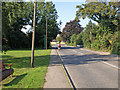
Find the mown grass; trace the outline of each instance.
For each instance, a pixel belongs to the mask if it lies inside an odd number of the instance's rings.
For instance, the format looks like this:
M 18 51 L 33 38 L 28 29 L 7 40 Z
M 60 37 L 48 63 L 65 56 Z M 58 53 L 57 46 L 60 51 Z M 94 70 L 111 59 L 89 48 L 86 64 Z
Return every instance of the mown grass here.
M 14 70 L 13 78 L 7 77 L 4 81 L 3 79 L 2 84 L 3 88 L 42 88 L 44 84 L 45 80 L 45 76 L 47 71 L 47 67 L 49 63 L 50 58 L 50 54 L 51 50 L 49 49 L 47 50 L 35 50 L 34 65 L 36 67 L 32 68 L 30 67 L 31 59 L 31 50 L 13 50 L 7 51 L 7 54 L 3 54 L 2 56 L 2 60 L 3 59 L 5 64 L 12 64 L 12 67 Z

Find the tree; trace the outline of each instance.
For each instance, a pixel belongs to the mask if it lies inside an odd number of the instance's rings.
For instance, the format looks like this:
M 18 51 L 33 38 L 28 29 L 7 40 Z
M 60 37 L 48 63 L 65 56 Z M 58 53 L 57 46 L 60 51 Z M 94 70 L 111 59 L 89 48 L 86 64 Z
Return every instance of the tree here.
M 80 34 L 81 39 L 82 37 L 81 43 L 83 40 L 84 47 L 91 48 L 91 45 L 92 43 L 90 39 L 90 31 L 92 31 L 92 37 L 93 43 L 95 39 L 96 41 L 96 36 L 98 28 L 99 27 L 90 21 L 89 22 L 87 26 L 86 24 L 85 30 L 81 33 Z M 92 24 L 92 29 L 91 27 Z
M 75 47 L 76 45 L 77 41 L 76 43 L 77 39 L 76 40 L 77 35 L 75 34 L 73 34 L 70 38 L 71 45 L 72 43 Z
M 2 44 L 4 45 L 8 45 L 8 46 L 13 49 L 16 48 L 30 48 L 31 46 L 31 42 L 32 34 L 31 36 L 32 31 L 31 29 L 31 32 L 27 32 L 27 34 L 24 33 L 20 30 L 26 25 L 31 25 L 32 28 L 33 22 L 33 2 L 3 2 L 2 5 L 2 34 L 3 42 L 6 42 Z M 58 18 L 57 12 L 55 8 L 55 5 L 51 2 L 37 2 L 36 20 L 35 25 L 36 23 L 36 30 L 35 35 L 36 33 L 35 39 L 36 37 L 35 43 L 35 47 L 39 47 L 42 48 L 44 44 L 45 27 L 46 21 L 45 14 L 45 7 L 47 11 L 48 9 L 47 15 L 48 13 L 48 45 L 49 47 L 49 42 L 53 39 L 55 39 L 60 30 L 58 26 L 59 24 L 57 22 L 57 16 Z M 20 41 L 22 42 L 17 42 Z
M 57 34 L 58 34 L 60 29 L 59 29 L 58 25 L 60 24 L 57 23 L 57 19 L 58 17 L 57 12 L 55 8 L 55 5 L 51 2 L 45 2 L 47 3 L 41 2 L 36 3 L 38 4 L 37 11 L 40 11 L 41 13 L 42 14 L 38 14 L 42 16 L 38 16 L 36 17 L 40 17 L 42 18 L 38 18 L 36 22 L 37 22 L 36 25 L 36 42 L 35 43 L 37 44 L 35 44 L 37 47 L 41 45 L 42 48 L 44 45 L 44 36 L 46 33 L 46 27 L 45 29 L 46 23 L 46 15 L 47 17 L 47 29 L 48 27 L 47 32 L 47 38 L 48 36 L 47 42 L 47 46 L 50 46 L 50 41 L 51 41 L 56 38 Z
M 97 50 L 101 49 L 104 50 L 111 50 L 116 51 L 116 49 L 120 44 L 119 45 L 119 40 L 117 40 L 118 35 L 117 37 L 113 36 L 116 34 L 116 35 L 120 32 L 119 29 L 118 30 L 120 24 L 119 24 L 120 19 L 119 15 L 120 11 L 119 13 L 120 2 L 88 2 L 88 3 L 80 5 L 77 6 L 78 10 L 76 13 L 76 19 L 79 20 L 80 18 L 84 18 L 83 19 L 87 17 L 99 23 L 97 24 L 99 25 L 96 25 L 92 24 L 92 36 L 93 42 L 91 43 L 89 39 L 89 31 L 90 29 L 89 24 L 87 25 L 84 33 L 82 37 L 83 39 L 84 46 L 89 48 L 93 48 Z M 112 43 L 110 42 L 114 42 L 114 44 Z
M 64 28 L 63 29 L 61 36 L 62 36 L 64 41 L 66 41 L 70 42 L 70 37 L 74 34 L 79 34 L 83 29 L 81 26 L 78 21 L 74 20 L 73 21 L 67 22 Z
M 118 6 L 118 2 L 107 2 L 109 3 L 105 2 L 90 2 L 90 3 L 79 5 L 77 6 L 78 10 L 76 13 L 76 18 L 77 20 L 81 18 L 82 17 L 83 19 L 87 17 L 101 24 L 102 26 L 103 24 L 105 28 L 106 27 L 110 28 L 111 33 L 115 31 L 116 31 L 116 25 L 112 22 L 116 22 L 114 21 L 118 22 L 118 16 L 117 18 L 119 9 Z
M 28 42 L 24 40 L 28 39 L 27 38 L 25 34 L 20 31 L 24 24 L 25 26 L 28 22 L 28 19 L 24 18 L 28 16 L 27 15 L 25 11 L 26 7 L 26 3 L 22 2 L 16 3 L 18 2 L 3 2 L 2 5 L 2 24 L 3 22 L 2 27 L 2 36 L 3 40 L 5 40 L 8 42 L 4 43 L 3 44 L 3 45 L 7 45 L 6 44 L 12 48 L 19 48 L 23 46 L 24 47 L 26 46 L 24 45 L 22 44 Z M 19 43 L 18 41 L 21 41 L 21 39 L 23 43 Z
M 81 33 L 77 35 L 76 40 L 76 44 L 79 45 L 83 45 L 83 39 L 82 38 L 83 34 L 83 30 Z

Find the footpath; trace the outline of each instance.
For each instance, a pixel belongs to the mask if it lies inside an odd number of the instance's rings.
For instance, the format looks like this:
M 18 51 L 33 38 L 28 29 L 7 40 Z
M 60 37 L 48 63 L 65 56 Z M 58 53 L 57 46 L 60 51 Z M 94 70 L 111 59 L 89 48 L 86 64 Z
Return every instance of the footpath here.
M 46 78 L 46 81 L 43 88 L 71 88 L 68 82 L 67 77 L 66 77 L 64 72 L 63 69 L 63 68 L 60 62 L 59 57 L 57 54 L 57 51 L 54 49 L 52 49 L 50 59 L 50 64 L 49 64 L 46 76 L 45 80 Z

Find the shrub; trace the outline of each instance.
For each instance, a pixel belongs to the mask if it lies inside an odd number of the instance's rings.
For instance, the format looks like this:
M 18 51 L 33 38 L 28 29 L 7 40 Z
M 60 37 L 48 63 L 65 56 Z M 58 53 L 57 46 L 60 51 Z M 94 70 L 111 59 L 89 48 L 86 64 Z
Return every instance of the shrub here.
M 112 43 L 111 47 L 112 45 L 111 50 L 112 48 L 111 53 L 118 54 L 120 55 L 120 37 L 118 36 L 120 32 L 118 31 L 114 33 L 114 36 L 113 34 L 111 41 L 112 39 Z
M 117 42 L 117 44 L 113 46 L 111 53 L 113 54 L 117 54 L 120 55 L 120 42 Z
M 2 48 L 2 53 L 3 51 L 5 55 L 6 53 L 6 52 L 11 48 L 7 45 L 3 45 Z
M 98 40 L 94 40 L 92 44 L 91 43 L 91 48 L 94 49 L 99 50 L 100 48 L 100 41 Z
M 83 45 L 82 35 L 82 31 L 81 33 L 77 35 L 76 42 L 77 45 Z

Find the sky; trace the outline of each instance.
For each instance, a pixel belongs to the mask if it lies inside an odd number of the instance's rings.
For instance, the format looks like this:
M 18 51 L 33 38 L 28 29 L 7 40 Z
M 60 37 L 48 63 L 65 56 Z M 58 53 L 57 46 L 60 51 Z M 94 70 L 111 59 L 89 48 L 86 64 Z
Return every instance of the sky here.
M 66 22 L 70 22 L 70 20 L 74 20 L 76 15 L 76 11 L 78 10 L 76 7 L 76 5 L 81 5 L 85 2 L 53 2 L 55 5 L 56 9 L 58 13 L 58 17 L 59 16 L 57 21 L 58 21 L 59 24 L 60 20 L 62 21 L 61 30 L 62 32 L 62 30 L 65 26 Z M 84 27 L 87 25 L 90 20 L 91 19 L 85 18 L 87 19 L 82 20 L 84 19 L 80 19 L 80 26 L 81 24 L 83 28 Z M 97 23 L 93 21 L 91 21 L 94 23 Z

